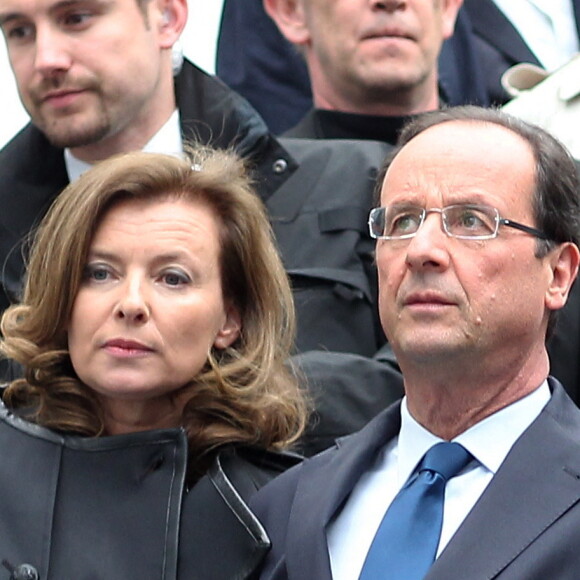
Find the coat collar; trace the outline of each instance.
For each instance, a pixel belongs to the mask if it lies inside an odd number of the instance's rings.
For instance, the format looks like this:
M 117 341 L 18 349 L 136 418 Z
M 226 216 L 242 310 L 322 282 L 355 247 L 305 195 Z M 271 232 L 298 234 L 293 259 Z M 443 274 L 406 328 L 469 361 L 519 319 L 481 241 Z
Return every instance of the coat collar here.
M 219 454 L 208 472 L 187 494 L 184 498 L 181 517 L 179 577 L 184 579 L 195 570 L 194 578 L 211 578 L 217 580 L 241 580 L 252 576 L 265 556 L 270 546 L 270 542 L 263 527 L 247 506 L 246 499 L 242 496 L 249 490 L 240 490 L 234 486 L 233 481 L 242 478 L 248 463 L 229 448 Z
M 198 140 L 221 148 L 233 147 L 241 155 L 248 159 L 253 167 L 257 187 L 264 202 L 295 170 L 298 166 L 291 156 L 269 131 L 264 121 L 246 100 L 215 77 L 209 75 L 185 59 L 179 75 L 175 79 L 176 99 L 180 114 L 184 139 Z

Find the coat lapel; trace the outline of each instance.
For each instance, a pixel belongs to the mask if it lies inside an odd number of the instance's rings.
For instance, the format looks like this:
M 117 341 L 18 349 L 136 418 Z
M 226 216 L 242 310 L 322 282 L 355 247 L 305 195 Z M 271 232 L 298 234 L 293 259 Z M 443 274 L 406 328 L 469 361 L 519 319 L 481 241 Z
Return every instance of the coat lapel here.
M 465 7 L 469 14 L 474 31 L 491 45 L 501 52 L 512 62 L 529 62 L 541 66 L 538 60 L 510 22 L 491 0 L 465 0 Z
M 358 433 L 341 439 L 337 442 L 339 449 L 330 450 L 306 462 L 296 492 L 295 501 L 288 525 L 287 563 L 289 580 L 303 580 L 307 578 L 315 578 L 319 580 L 331 580 L 331 574 L 326 535 L 326 527 L 338 509 L 345 501 L 363 472 L 367 470 L 387 441 L 396 436 L 400 428 L 400 402 L 397 402 L 377 417 Z
M 580 0 L 573 0 L 572 5 L 573 3 L 573 8 L 576 26 L 579 35 L 580 37 Z
M 228 451 L 221 451 L 208 471 L 184 497 L 182 508 L 180 537 L 179 578 L 188 578 L 188 580 L 241 580 L 253 578 L 256 570 L 268 551 L 270 544 L 264 529 L 250 510 L 232 481 L 233 476 L 243 480 L 244 471 L 248 467 Z M 228 474 L 223 468 L 228 463 Z
M 494 578 L 543 533 L 565 512 L 580 500 L 580 413 L 557 384 L 551 401 L 536 420 L 516 443 L 488 487 L 430 571 L 425 580 L 473 580 Z

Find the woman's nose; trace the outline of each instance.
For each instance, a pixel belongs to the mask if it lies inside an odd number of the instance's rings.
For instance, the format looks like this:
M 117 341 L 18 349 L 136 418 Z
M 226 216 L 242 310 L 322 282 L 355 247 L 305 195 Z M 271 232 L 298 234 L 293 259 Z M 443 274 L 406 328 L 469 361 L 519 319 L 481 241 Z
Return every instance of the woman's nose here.
M 126 320 L 132 322 L 145 322 L 149 319 L 150 313 L 150 308 L 145 293 L 144 283 L 138 278 L 134 277 L 125 281 L 120 288 L 120 294 L 115 309 L 115 316 L 119 319 Z

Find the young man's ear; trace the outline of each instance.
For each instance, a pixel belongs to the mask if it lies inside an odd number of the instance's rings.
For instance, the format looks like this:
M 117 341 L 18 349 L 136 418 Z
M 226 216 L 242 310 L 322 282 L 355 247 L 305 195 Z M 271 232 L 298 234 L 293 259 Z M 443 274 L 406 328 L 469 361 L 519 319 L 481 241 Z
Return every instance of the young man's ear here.
M 156 4 L 156 8 L 154 16 L 158 30 L 160 47 L 169 49 L 177 42 L 186 24 L 188 13 L 187 0 L 157 0 L 150 4 Z
M 283 35 L 293 44 L 300 46 L 304 45 L 309 41 L 310 36 L 305 17 L 303 4 L 302 0 L 263 0 L 263 5 L 266 12 L 274 21 Z

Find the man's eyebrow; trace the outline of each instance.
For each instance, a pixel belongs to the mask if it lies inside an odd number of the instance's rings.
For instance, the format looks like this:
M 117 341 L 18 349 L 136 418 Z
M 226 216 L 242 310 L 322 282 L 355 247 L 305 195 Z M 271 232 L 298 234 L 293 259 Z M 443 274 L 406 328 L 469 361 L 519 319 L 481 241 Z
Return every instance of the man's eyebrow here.
M 11 13 L 6 13 L 4 14 L 0 13 L 0 28 L 11 21 L 19 19 L 25 16 L 21 13 L 13 12 L 9 12 Z
M 105 4 L 106 2 L 102 0 L 61 0 L 48 7 L 47 11 L 50 13 L 56 12 L 63 9 L 76 6 L 90 4 Z M 2 14 L 0 11 L 0 27 L 14 20 L 26 18 L 26 13 L 13 11 Z
M 57 2 L 49 7 L 49 12 L 55 11 L 60 9 L 65 8 L 72 6 L 96 3 L 101 3 L 95 0 L 62 0 Z

